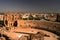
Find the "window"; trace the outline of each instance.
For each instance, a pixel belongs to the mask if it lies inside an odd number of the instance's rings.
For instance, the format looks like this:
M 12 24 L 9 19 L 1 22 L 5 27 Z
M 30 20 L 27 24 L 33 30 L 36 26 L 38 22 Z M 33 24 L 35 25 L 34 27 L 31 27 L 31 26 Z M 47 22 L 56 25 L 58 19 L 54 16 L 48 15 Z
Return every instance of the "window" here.
M 5 24 L 8 25 L 8 21 L 6 20 L 5 19 Z
M 13 25 L 13 26 L 17 27 L 17 21 L 15 21 Z

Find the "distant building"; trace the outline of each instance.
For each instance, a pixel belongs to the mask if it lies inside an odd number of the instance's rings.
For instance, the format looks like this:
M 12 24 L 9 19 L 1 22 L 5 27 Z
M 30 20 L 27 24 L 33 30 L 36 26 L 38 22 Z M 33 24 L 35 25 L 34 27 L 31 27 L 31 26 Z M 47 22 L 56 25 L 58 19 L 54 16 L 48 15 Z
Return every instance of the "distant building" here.
M 27 19 L 29 16 L 29 14 L 24 14 L 22 17 L 22 19 Z
M 27 20 L 32 20 L 33 18 L 34 17 L 30 14 L 24 14 L 22 17 L 22 19 Z
M 45 14 L 44 17 L 46 20 L 52 21 L 56 21 L 57 17 L 57 15 L 55 14 Z
M 4 13 L 0 13 L 0 19 L 2 22 L 4 15 Z

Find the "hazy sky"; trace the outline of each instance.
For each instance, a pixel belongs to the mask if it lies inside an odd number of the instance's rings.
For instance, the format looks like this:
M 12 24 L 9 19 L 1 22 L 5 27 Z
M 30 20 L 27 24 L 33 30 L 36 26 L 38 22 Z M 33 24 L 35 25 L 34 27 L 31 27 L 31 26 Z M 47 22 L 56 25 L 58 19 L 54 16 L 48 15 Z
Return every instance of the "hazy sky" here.
M 0 11 L 3 12 L 7 10 L 12 11 L 16 10 L 17 11 L 24 11 L 28 10 L 33 11 L 49 11 L 60 12 L 60 0 L 0 0 Z M 53 11 L 53 9 L 54 9 L 54 10 Z

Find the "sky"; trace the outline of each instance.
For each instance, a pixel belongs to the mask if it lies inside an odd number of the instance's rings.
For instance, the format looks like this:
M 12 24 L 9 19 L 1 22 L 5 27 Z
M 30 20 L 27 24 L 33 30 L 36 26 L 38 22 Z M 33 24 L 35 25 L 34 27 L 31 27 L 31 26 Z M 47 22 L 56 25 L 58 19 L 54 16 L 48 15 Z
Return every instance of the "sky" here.
M 4 12 L 8 10 L 11 11 L 33 11 L 46 12 L 60 12 L 60 0 L 0 0 L 0 12 Z

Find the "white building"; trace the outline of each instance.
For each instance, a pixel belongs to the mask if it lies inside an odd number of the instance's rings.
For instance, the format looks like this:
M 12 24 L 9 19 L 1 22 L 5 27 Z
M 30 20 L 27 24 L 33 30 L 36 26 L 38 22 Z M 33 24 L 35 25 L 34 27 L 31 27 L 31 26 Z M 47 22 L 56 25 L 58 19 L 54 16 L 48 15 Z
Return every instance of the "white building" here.
M 0 13 L 0 20 L 3 20 L 4 14 L 5 13 Z

